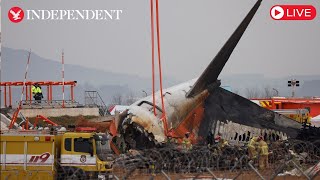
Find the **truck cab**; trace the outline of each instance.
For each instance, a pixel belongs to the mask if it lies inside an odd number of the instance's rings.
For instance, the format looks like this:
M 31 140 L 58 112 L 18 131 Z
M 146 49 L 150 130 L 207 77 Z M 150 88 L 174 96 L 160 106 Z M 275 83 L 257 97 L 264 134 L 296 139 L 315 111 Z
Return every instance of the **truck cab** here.
M 88 176 L 97 178 L 98 175 L 106 173 L 112 171 L 112 154 L 109 143 L 109 139 L 106 134 L 70 132 L 69 132 L 64 134 L 63 134 L 61 142 L 61 151 L 60 164 L 61 170 L 60 174 L 63 176 L 75 176 L 79 177 Z
M 109 175 L 112 170 L 113 160 L 113 154 L 111 151 L 109 144 L 109 138 L 107 134 L 100 134 L 93 132 L 65 132 L 61 133 L 57 132 L 50 132 L 34 130 L 27 130 L 25 131 L 13 131 L 2 133 L 0 137 L 1 163 L 0 167 L 1 171 L 1 179 L 31 179 L 35 178 L 40 179 L 46 179 L 50 180 L 55 179 L 105 179 L 105 177 Z

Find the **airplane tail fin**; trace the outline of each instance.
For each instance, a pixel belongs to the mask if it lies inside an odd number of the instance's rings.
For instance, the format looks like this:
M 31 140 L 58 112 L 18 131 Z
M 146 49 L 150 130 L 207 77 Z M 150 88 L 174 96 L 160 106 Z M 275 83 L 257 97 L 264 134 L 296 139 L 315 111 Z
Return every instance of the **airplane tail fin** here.
M 228 40 L 221 49 L 202 74 L 190 90 L 186 95 L 186 97 L 192 97 L 200 93 L 208 87 L 208 86 L 216 81 L 224 66 L 228 60 L 234 49 L 238 43 L 254 16 L 258 9 L 262 1 L 263 0 L 258 0 L 250 11 Z

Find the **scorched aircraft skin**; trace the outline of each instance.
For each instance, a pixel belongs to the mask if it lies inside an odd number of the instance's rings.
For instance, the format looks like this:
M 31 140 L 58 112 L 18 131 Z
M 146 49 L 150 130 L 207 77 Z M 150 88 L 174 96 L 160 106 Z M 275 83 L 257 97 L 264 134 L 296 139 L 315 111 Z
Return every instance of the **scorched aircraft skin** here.
M 262 0 L 258 0 L 251 10 L 199 78 L 163 90 L 166 116 L 169 133 L 166 135 L 163 122 L 161 119 L 162 112 L 161 108 L 161 97 L 159 92 L 155 93 L 156 99 L 156 117 L 153 111 L 152 96 L 147 97 L 140 100 L 131 105 L 128 110 L 123 113 L 117 118 L 116 123 L 118 134 L 114 140 L 116 145 L 125 149 L 138 149 L 151 148 L 167 141 L 167 135 L 183 138 L 185 132 L 190 131 L 194 143 L 202 143 L 210 132 L 215 134 L 220 133 L 227 139 L 237 142 L 246 141 L 254 135 L 262 135 L 271 140 L 281 139 L 285 139 L 289 137 L 296 137 L 301 124 L 267 109 L 262 108 L 248 100 L 224 89 L 219 87 L 221 83 L 218 77 L 233 51 L 259 7 Z

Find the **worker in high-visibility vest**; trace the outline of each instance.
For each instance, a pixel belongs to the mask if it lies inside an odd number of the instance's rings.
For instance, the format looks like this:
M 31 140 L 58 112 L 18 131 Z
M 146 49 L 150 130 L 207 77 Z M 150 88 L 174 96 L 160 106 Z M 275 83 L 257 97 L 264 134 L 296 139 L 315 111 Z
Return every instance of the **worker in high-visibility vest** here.
M 167 143 L 173 144 L 177 143 L 177 142 L 176 138 L 175 138 L 170 135 L 168 135 L 167 139 Z
M 254 159 L 257 158 L 257 152 L 256 148 L 257 149 L 256 147 L 258 146 L 258 142 L 260 142 L 261 141 L 263 137 L 261 136 L 257 137 L 255 137 L 251 138 L 247 146 L 248 146 L 248 151 L 249 157 L 250 159 Z
M 214 139 L 216 144 L 218 144 L 219 148 L 223 148 L 228 145 L 229 145 L 227 140 L 223 139 L 220 133 L 218 133 L 216 137 Z
M 35 100 L 39 103 L 41 103 L 41 100 L 43 97 L 42 91 L 40 85 L 38 83 L 34 83 L 36 84 L 32 85 L 32 90 L 31 88 L 33 96 Z
M 259 143 L 258 150 L 259 148 L 259 168 L 262 169 L 267 168 L 269 167 L 268 160 L 269 151 L 268 150 L 268 144 L 262 139 L 264 138 L 262 138 Z
M 182 146 L 183 150 L 188 150 L 192 149 L 192 146 L 190 138 L 190 132 L 186 132 L 185 135 L 185 136 L 182 141 Z

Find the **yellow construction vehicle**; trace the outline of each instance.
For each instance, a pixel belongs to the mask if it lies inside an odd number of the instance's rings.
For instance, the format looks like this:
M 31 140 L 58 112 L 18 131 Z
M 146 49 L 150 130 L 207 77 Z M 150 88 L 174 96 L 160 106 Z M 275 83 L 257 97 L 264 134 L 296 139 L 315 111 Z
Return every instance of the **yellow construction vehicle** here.
M 66 132 L 60 134 L 56 132 L 30 131 L 11 131 L 1 134 L 1 167 L 1 179 L 85 179 L 106 179 L 112 170 L 112 157 L 108 136 L 105 134 L 100 134 L 93 132 Z
M 308 110 L 306 109 L 275 109 L 273 111 L 283 115 L 296 121 L 300 123 L 305 123 L 310 124 L 311 122 L 311 117 Z

